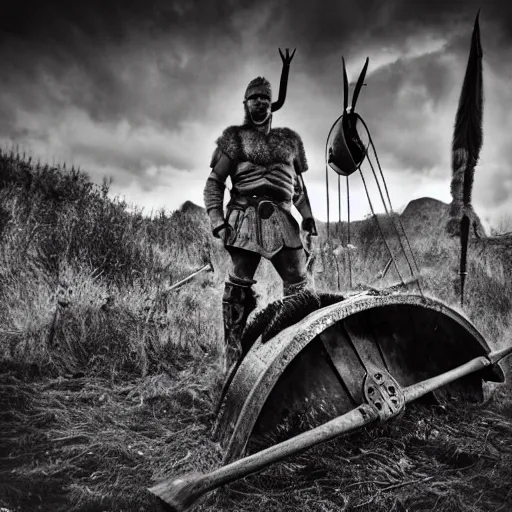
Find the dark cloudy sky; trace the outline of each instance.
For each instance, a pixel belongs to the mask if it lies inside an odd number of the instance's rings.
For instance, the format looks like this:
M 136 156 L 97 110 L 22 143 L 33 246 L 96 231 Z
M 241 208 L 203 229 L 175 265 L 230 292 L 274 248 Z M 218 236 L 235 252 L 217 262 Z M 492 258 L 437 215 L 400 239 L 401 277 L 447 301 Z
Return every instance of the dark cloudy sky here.
M 316 217 L 326 218 L 324 145 L 329 128 L 342 111 L 341 55 L 345 57 L 350 79 L 355 81 L 367 55 L 370 59 L 368 74 L 357 109 L 370 127 L 396 209 L 415 197 L 430 196 L 449 202 L 450 150 L 453 123 L 467 58 L 474 19 L 479 6 L 484 60 L 484 145 L 475 179 L 474 204 L 481 217 L 492 220 L 512 211 L 512 6 L 508 1 L 401 0 L 391 1 L 353 0 L 318 1 L 152 0 L 92 0 L 74 3 L 67 0 L 1 0 L 0 35 L 0 145 L 5 148 L 15 145 L 44 161 L 79 165 L 99 184 L 104 176 L 113 177 L 113 192 L 148 209 L 166 207 L 173 210 L 188 198 L 202 205 L 202 192 L 216 138 L 227 125 L 240 123 L 243 117 L 242 98 L 246 83 L 260 74 L 270 79 L 277 94 L 281 65 L 277 47 L 298 48 L 292 64 L 286 105 L 274 115 L 273 126 L 289 126 L 302 136 L 311 168 L 305 176 Z M 368 208 L 358 175 L 352 178 L 354 216 L 363 216 Z M 333 203 L 336 203 L 335 174 L 331 175 Z M 337 218 L 337 204 L 333 205 L 332 216 Z

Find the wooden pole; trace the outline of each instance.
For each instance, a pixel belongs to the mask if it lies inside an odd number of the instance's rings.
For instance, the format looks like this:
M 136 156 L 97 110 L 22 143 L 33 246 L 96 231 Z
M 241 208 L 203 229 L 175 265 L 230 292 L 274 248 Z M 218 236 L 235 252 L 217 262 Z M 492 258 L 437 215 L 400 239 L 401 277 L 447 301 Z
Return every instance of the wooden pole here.
M 170 292 L 175 289 L 176 289 L 192 279 L 193 278 L 200 273 L 207 270 L 213 271 L 213 266 L 211 262 L 209 262 L 202 267 L 183 279 L 169 287 L 157 293 L 155 297 L 152 302 L 152 304 L 145 321 L 146 325 L 150 320 L 154 313 L 157 301 L 163 298 Z
M 211 263 L 207 263 L 202 267 L 185 278 L 174 284 L 165 290 L 164 291 L 163 293 L 167 293 L 181 286 L 193 278 L 200 273 L 206 270 L 213 270 L 213 268 Z
M 324 424 L 259 452 L 231 463 L 206 474 L 191 474 L 174 480 L 161 483 L 148 490 L 154 494 L 169 506 L 169 510 L 173 512 L 183 512 L 204 494 L 216 488 L 264 469 L 275 462 L 282 460 L 291 455 L 299 453 L 311 447 L 344 434 L 352 432 L 378 419 L 378 413 L 367 404 L 363 404 L 355 409 Z

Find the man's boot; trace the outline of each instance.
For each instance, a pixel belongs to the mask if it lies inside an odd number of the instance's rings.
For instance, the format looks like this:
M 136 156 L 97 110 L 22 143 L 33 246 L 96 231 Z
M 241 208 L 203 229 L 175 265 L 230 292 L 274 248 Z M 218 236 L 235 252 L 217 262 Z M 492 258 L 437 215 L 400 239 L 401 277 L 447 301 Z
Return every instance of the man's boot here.
M 248 351 L 243 348 L 241 343 L 242 335 L 246 325 L 249 314 L 256 308 L 256 302 L 252 286 L 257 281 L 243 279 L 230 275 L 225 284 L 225 289 L 223 299 L 224 341 L 225 341 L 227 369 L 229 369 L 240 360 L 240 359 Z
M 228 389 L 242 359 L 248 351 L 248 347 L 243 347 L 241 341 L 243 332 L 245 328 L 249 314 L 256 306 L 256 301 L 252 286 L 257 281 L 241 279 L 230 275 L 225 284 L 225 288 L 223 300 L 224 339 L 225 343 L 226 363 L 226 376 L 221 391 L 220 396 L 216 410 L 216 415 L 218 415 L 225 395 Z

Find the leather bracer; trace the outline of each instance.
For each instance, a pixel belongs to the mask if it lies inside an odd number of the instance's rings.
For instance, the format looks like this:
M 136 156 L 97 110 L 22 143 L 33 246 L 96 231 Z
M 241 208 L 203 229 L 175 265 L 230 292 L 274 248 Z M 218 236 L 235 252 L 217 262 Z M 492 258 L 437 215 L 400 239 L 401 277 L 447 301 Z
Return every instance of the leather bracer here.
M 317 231 L 311 207 L 305 190 L 304 190 L 302 181 L 298 178 L 295 188 L 295 193 L 293 199 L 294 206 L 295 206 L 301 215 L 303 219 L 302 224 L 302 228 L 306 230 L 311 232 L 312 235 L 317 235 Z
M 215 237 L 225 223 L 223 208 L 225 187 L 225 182 L 231 171 L 232 167 L 232 161 L 218 148 L 216 148 L 210 164 L 212 171 L 209 176 L 206 183 L 203 194 L 205 207 L 210 219 L 212 231 Z

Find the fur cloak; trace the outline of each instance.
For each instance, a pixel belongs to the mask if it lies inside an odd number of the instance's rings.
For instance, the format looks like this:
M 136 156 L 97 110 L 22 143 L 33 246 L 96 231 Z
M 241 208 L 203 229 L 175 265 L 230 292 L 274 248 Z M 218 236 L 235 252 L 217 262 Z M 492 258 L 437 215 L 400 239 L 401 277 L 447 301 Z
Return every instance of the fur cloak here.
M 277 163 L 293 163 L 295 170 L 298 174 L 305 172 L 308 168 L 304 147 L 300 136 L 292 130 L 287 128 L 274 128 L 267 134 L 262 133 L 248 126 L 243 125 L 239 126 L 231 126 L 225 129 L 223 133 L 216 142 L 220 150 L 224 152 L 230 159 L 240 162 L 248 161 L 259 165 L 266 166 Z

